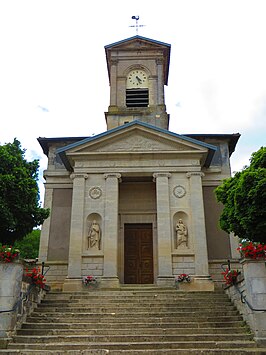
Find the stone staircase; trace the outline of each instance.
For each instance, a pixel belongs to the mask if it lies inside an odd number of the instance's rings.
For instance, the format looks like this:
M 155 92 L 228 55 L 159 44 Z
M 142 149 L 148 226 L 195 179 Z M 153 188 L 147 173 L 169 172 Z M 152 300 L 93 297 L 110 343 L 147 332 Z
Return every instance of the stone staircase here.
M 125 287 L 118 290 L 107 290 L 87 289 L 83 292 L 50 292 L 18 331 L 6 350 L 0 350 L 0 353 L 17 354 L 113 354 L 202 354 L 266 354 L 266 348 L 258 348 L 249 329 L 226 295 L 222 291 L 208 292 L 192 292 L 186 293 L 170 288 L 142 287 Z

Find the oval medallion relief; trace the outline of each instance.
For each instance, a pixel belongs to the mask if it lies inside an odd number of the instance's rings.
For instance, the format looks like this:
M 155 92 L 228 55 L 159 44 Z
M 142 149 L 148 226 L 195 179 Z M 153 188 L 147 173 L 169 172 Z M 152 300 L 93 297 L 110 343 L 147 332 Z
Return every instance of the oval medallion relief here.
M 92 187 L 89 191 L 89 196 L 93 199 L 97 199 L 101 197 L 102 193 L 102 191 L 100 187 Z

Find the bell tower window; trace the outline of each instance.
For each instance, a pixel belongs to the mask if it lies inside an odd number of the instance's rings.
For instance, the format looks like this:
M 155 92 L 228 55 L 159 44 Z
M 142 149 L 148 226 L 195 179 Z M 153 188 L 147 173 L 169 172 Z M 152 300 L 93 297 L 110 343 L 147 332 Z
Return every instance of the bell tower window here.
M 126 106 L 129 107 L 148 107 L 149 103 L 149 93 L 147 88 L 142 89 L 140 88 L 138 89 L 127 89 L 126 92 Z

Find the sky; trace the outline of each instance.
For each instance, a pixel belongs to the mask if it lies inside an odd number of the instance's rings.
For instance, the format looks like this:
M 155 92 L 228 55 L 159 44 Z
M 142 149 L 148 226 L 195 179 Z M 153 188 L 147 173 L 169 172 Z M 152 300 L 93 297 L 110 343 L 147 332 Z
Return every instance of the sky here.
M 104 112 L 108 111 L 109 99 L 109 85 L 104 46 L 136 35 L 135 21 L 131 16 L 139 16 L 138 35 L 171 44 L 171 55 L 168 85 L 165 89 L 165 101 L 170 120 L 169 130 L 178 134 L 201 133 L 225 134 L 240 133 L 241 137 L 231 158 L 232 173 L 248 165 L 251 154 L 266 144 L 266 49 L 265 45 L 266 25 L 266 0 L 136 0 L 131 2 L 123 0 L 0 0 L 0 144 L 12 142 L 15 137 L 21 142 L 28 160 L 40 159 L 40 192 L 43 199 L 43 180 L 41 175 L 47 164 L 47 159 L 37 141 L 38 137 L 92 136 L 106 131 Z

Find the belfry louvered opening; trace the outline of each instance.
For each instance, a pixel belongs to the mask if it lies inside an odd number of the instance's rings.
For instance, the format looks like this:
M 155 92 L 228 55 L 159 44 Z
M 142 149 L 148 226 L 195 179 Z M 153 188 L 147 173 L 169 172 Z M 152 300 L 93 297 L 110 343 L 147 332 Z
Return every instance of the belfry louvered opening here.
M 149 94 L 148 89 L 127 89 L 126 92 L 126 106 L 129 107 L 148 107 L 149 101 Z

